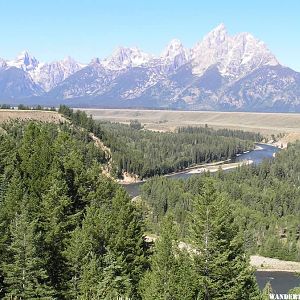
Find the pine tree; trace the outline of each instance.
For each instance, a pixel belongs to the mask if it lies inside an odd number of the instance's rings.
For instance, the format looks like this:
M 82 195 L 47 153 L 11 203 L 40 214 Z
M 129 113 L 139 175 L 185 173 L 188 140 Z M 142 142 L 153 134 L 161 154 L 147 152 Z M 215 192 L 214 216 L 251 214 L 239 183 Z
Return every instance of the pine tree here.
M 121 299 L 133 298 L 131 299 L 139 299 L 138 288 L 138 284 L 143 273 L 146 262 L 143 235 L 143 229 L 141 215 L 132 204 L 129 198 L 124 191 L 120 189 L 110 202 L 93 200 L 91 205 L 87 209 L 82 225 L 77 227 L 72 234 L 68 249 L 64 252 L 68 262 L 71 277 L 69 281 L 70 292 L 67 296 L 72 299 L 88 297 L 98 299 L 115 299 L 114 294 Z
M 172 216 L 167 215 L 163 221 L 161 233 L 159 238 L 155 245 L 154 253 L 152 258 L 150 271 L 147 272 L 141 283 L 141 287 L 142 295 L 144 300 L 165 300 L 172 299 L 176 300 L 185 299 L 194 299 L 195 293 L 195 274 L 193 273 L 190 255 L 179 249 L 178 246 L 177 234 Z
M 60 171 L 56 170 L 52 170 L 49 177 L 49 188 L 43 195 L 41 201 L 40 218 L 38 226 L 43 233 L 42 235 L 43 247 L 43 256 L 46 261 L 46 267 L 49 278 L 52 285 L 57 290 L 59 295 L 65 287 L 66 271 L 66 262 L 63 253 L 66 241 L 69 236 L 71 222 L 69 209 L 71 204 L 71 201 L 67 194 L 67 186 Z
M 0 204 L 0 262 L 5 262 L 10 258 L 10 254 L 8 250 L 8 246 L 10 241 L 10 225 L 17 212 L 19 211 L 19 207 L 23 196 L 23 187 L 19 172 L 15 171 L 7 186 L 3 192 L 2 197 Z M 3 282 L 4 278 L 4 273 L 2 268 L 0 266 L 0 298 L 3 297 L 3 292 L 5 286 Z
M 116 299 L 120 300 L 139 299 L 137 296 L 131 297 L 131 293 L 132 285 L 130 282 L 130 278 L 129 274 L 126 274 L 126 270 L 124 262 L 120 261 L 120 257 L 116 257 L 114 253 L 108 248 L 103 260 L 103 264 L 102 277 L 100 282 L 97 287 L 97 291 L 98 299 L 108 300 L 112 300 Z
M 289 291 L 289 292 L 287 293 L 292 294 L 300 295 L 300 287 L 296 287 L 290 290 Z
M 16 214 L 10 227 L 11 233 L 11 243 L 8 248 L 8 251 L 10 255 L 10 260 L 6 262 L 3 262 L 2 267 L 4 272 L 5 294 L 4 299 L 41 299 L 48 300 L 53 299 L 53 291 L 51 287 L 48 283 L 48 277 L 44 267 L 43 261 L 38 252 L 38 235 L 35 230 L 36 226 L 35 222 L 29 220 L 28 213 L 25 203 L 26 197 L 23 201 L 21 208 L 21 212 Z
M 142 217 L 142 213 L 133 205 L 130 198 L 124 189 L 119 188 L 116 193 L 115 197 L 112 199 L 111 210 L 111 214 L 108 218 L 108 246 L 118 265 L 122 267 L 122 273 L 124 276 L 124 281 L 130 280 L 130 287 L 129 294 L 132 299 L 139 299 L 138 288 L 139 282 L 143 275 L 145 269 L 147 265 L 145 243 L 143 236 L 144 228 Z M 126 294 L 128 294 L 126 290 L 119 292 Z M 127 287 L 125 283 L 123 287 Z
M 0 261 L 3 261 L 4 259 L 5 254 L 4 254 L 6 247 L 5 242 L 5 238 L 3 234 L 2 235 L 1 225 L 0 227 L 1 232 L 0 237 Z M 4 200 L 5 190 L 4 177 L 1 173 L 0 175 L 0 207 L 2 207 L 2 204 Z M 0 266 L 0 298 L 3 297 L 3 292 L 2 294 L 4 287 L 3 279 L 3 274 Z
M 273 292 L 272 287 L 270 283 L 271 282 L 267 282 L 262 292 L 262 300 L 269 300 L 270 298 L 270 294 L 274 293 Z
M 71 234 L 67 249 L 63 252 L 66 258 L 68 266 L 68 273 L 70 274 L 68 282 L 68 286 L 67 299 L 79 299 L 88 293 L 92 299 L 92 294 L 97 288 L 102 278 L 102 270 L 103 268 L 101 263 L 105 250 L 105 238 L 104 238 L 106 223 L 105 219 L 107 212 L 100 208 L 92 204 L 87 210 L 81 226 L 78 226 Z
M 103 299 L 99 296 L 100 294 L 99 282 L 103 276 L 103 272 L 102 268 L 101 261 L 98 256 L 91 252 L 90 255 L 86 257 L 81 269 L 81 277 L 78 283 L 78 287 L 80 291 L 80 300 L 98 300 Z
M 198 298 L 208 300 L 229 299 L 227 300 L 259 299 L 259 293 L 253 270 L 250 267 L 249 260 L 244 251 L 243 246 L 243 242 L 234 219 L 233 208 L 226 196 L 217 192 L 212 179 L 207 179 L 202 188 L 202 193 L 194 200 L 194 207 L 192 215 L 192 240 L 197 254 L 194 257 L 196 273 L 198 273 L 199 287 L 199 293 Z

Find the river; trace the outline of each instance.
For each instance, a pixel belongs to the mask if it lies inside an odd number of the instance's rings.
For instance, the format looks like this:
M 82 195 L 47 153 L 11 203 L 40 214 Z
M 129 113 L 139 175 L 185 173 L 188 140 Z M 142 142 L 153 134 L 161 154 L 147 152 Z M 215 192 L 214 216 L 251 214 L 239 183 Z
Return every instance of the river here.
M 260 288 L 263 289 L 265 285 L 268 281 L 270 282 L 274 291 L 275 292 L 283 294 L 288 292 L 291 289 L 295 287 L 300 286 L 300 278 L 293 273 L 289 272 L 275 272 L 257 271 L 256 274 L 257 281 Z M 252 160 L 254 164 L 259 164 L 265 159 L 272 159 L 274 154 L 280 150 L 278 148 L 270 145 L 258 143 L 256 149 L 252 151 L 242 154 L 238 156 L 230 162 L 236 162 L 246 160 Z M 125 188 L 132 197 L 138 196 L 140 192 L 139 190 L 141 186 L 145 182 L 138 182 L 140 183 L 135 183 L 124 185 Z M 173 174 L 168 176 L 168 178 L 173 179 L 186 179 L 192 176 L 199 176 L 202 174 L 189 174 L 189 171 L 188 171 L 177 174 Z
M 300 278 L 294 273 L 288 272 L 262 271 L 258 271 L 255 273 L 258 284 L 261 290 L 264 288 L 267 282 L 270 282 L 271 285 L 274 293 L 281 294 L 286 294 L 291 289 L 300 286 Z
M 258 164 L 262 162 L 264 158 L 265 159 L 268 158 L 272 158 L 274 153 L 278 152 L 279 150 L 278 148 L 270 145 L 257 143 L 257 149 L 254 150 L 246 153 L 244 153 L 238 156 L 234 159 L 229 162 L 236 162 L 246 160 L 252 160 L 254 164 Z M 143 182 L 140 182 L 136 183 L 128 184 L 124 185 L 124 186 L 127 191 L 130 195 L 131 197 L 135 197 L 139 195 L 140 191 L 139 192 L 140 186 L 145 183 Z M 189 174 L 190 170 L 189 171 L 177 173 L 169 175 L 168 174 L 168 178 L 173 179 L 186 179 L 196 174 Z M 195 175 L 199 177 L 200 174 Z

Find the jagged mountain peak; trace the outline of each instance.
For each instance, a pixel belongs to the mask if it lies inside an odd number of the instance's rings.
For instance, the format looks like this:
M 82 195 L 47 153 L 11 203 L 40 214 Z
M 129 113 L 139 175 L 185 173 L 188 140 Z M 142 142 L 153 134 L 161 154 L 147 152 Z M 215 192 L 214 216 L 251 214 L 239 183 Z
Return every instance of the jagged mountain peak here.
M 161 62 L 162 60 L 162 65 L 165 65 L 165 70 L 168 72 L 173 72 L 177 69 L 183 65 L 188 62 L 190 53 L 189 49 L 184 48 L 183 44 L 182 43 L 179 39 L 172 39 L 167 46 L 163 51 L 160 57 Z
M 64 80 L 71 75 L 78 71 L 85 66 L 79 63 L 71 57 L 69 56 L 64 59 L 59 61 L 55 61 L 50 63 L 41 63 L 35 68 L 28 71 L 34 81 L 40 85 L 45 91 L 48 91 Z
M 27 58 L 31 57 L 31 56 L 27 50 L 22 50 L 24 51 L 21 51 L 17 57 L 18 58 L 22 59 L 23 58 Z
M 212 30 L 219 31 L 227 30 L 225 24 L 222 22 Z
M 7 63 L 4 59 L 0 58 L 0 68 L 5 68 L 7 65 Z
M 214 34 L 218 33 L 227 34 L 227 28 L 223 22 L 221 22 L 221 23 L 211 30 L 208 34 L 208 35 L 212 33 L 216 33 Z
M 67 64 L 71 64 L 78 63 L 74 58 L 70 56 L 66 56 L 61 62 Z
M 65 57 L 62 61 L 59 61 L 59 63 L 63 65 L 67 68 L 72 68 L 79 69 L 84 67 L 88 65 L 86 64 L 84 64 L 79 62 L 72 57 L 70 56 Z
M 136 47 L 118 47 L 113 53 L 112 55 L 102 61 L 103 66 L 113 70 L 118 70 L 123 69 L 129 67 L 134 67 L 143 65 L 150 61 L 152 57 L 150 54 L 144 52 L 138 48 Z
M 89 64 L 90 65 L 97 64 L 101 64 L 101 62 L 100 58 L 96 57 L 92 58 L 92 59 Z
M 12 60 L 7 63 L 9 67 L 15 67 L 23 69 L 25 71 L 29 71 L 34 69 L 38 66 L 39 62 L 34 56 L 30 55 L 28 51 L 27 50 L 23 50 L 16 58 L 17 59 Z
M 236 35 L 232 37 L 234 43 L 236 48 L 240 47 L 239 48 L 243 50 L 243 58 L 242 63 L 244 64 L 252 59 L 256 59 L 258 64 L 257 66 L 268 65 L 278 65 L 279 62 L 273 53 L 272 53 L 264 42 L 256 38 L 252 34 L 245 32 Z
M 175 38 L 171 40 L 167 46 L 166 50 L 171 50 L 181 48 L 183 48 L 183 46 L 182 42 L 178 39 Z
M 220 24 L 208 34 L 191 49 L 192 55 L 193 73 L 200 76 L 212 65 L 217 65 L 221 73 L 226 76 L 233 78 L 238 78 L 247 74 L 255 69 L 265 65 L 278 65 L 278 62 L 276 58 L 266 46 L 263 42 L 257 39 L 249 33 L 244 32 L 232 36 L 227 33 L 227 30 L 224 24 Z
M 225 42 L 228 36 L 227 30 L 224 24 L 222 23 L 216 27 L 212 30 L 204 37 L 202 42 L 204 42 L 210 45 L 210 46 L 214 46 L 219 45 Z
M 176 56 L 180 54 L 184 54 L 185 55 L 187 51 L 184 47 L 182 43 L 179 39 L 172 39 L 167 46 L 163 51 L 161 55 L 162 58 L 172 59 Z

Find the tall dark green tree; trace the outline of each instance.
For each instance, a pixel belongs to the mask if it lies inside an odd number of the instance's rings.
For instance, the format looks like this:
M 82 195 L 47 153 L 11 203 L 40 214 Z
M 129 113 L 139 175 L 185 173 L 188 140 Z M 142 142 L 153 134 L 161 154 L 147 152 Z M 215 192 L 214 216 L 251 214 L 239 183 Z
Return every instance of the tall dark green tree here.
M 111 200 L 104 199 L 97 201 L 95 197 L 93 203 L 88 207 L 81 226 L 79 226 L 72 232 L 69 246 L 65 252 L 68 263 L 71 276 L 69 280 L 69 288 L 68 299 L 94 299 L 114 299 L 118 297 L 125 300 L 129 297 L 133 299 L 140 299 L 138 291 L 138 285 L 147 263 L 145 254 L 146 250 L 144 245 L 143 232 L 143 225 L 141 213 L 134 207 L 129 198 L 123 189 L 119 189 Z
M 120 260 L 120 255 L 118 258 L 115 254 L 114 251 L 112 251 L 108 248 L 106 253 L 103 258 L 103 262 L 102 279 L 97 288 L 98 295 L 99 299 L 109 300 L 116 299 L 124 300 L 135 299 L 139 299 L 139 295 L 133 295 L 133 286 L 130 280 L 130 274 L 126 273 L 126 270 L 124 262 Z
M 177 238 L 176 226 L 171 215 L 167 215 L 163 221 L 161 233 L 159 238 L 155 244 L 154 253 L 151 260 L 150 270 L 145 275 L 141 283 L 141 287 L 142 295 L 144 300 L 166 300 L 195 299 L 196 289 L 195 274 L 192 267 L 192 261 L 190 255 L 183 249 L 179 249 L 179 242 Z
M 66 299 L 84 299 L 84 297 L 88 295 L 92 299 L 98 295 L 98 286 L 102 279 L 102 273 L 103 269 L 102 264 L 103 256 L 105 252 L 105 231 L 106 233 L 105 218 L 107 213 L 103 210 L 95 205 L 91 205 L 87 210 L 81 226 L 79 226 L 71 233 L 71 237 L 68 243 L 68 248 L 63 252 L 67 260 L 69 277 L 68 278 L 68 290 L 66 294 Z
M 60 170 L 52 170 L 47 180 L 49 183 L 49 188 L 43 193 L 40 204 L 41 208 L 40 213 L 39 223 L 38 225 L 42 233 L 43 255 L 46 261 L 46 269 L 51 283 L 55 288 L 58 291 L 57 296 L 62 295 L 61 291 L 65 290 L 66 272 L 66 263 L 63 254 L 66 242 L 69 237 L 69 232 L 72 227 L 73 220 L 70 210 L 71 204 L 71 200 L 68 194 L 67 185 Z
M 194 256 L 195 268 L 198 275 L 198 284 L 199 290 L 198 299 L 203 299 L 207 300 L 214 299 L 226 299 L 231 300 L 242 299 L 259 299 L 259 293 L 254 274 L 254 270 L 250 267 L 249 260 L 245 252 L 242 239 L 235 221 L 233 211 L 233 207 L 227 197 L 216 191 L 213 179 L 207 179 L 202 187 L 200 195 L 195 198 L 192 216 L 192 240 L 196 253 Z
M 36 223 L 28 218 L 28 212 L 26 207 L 26 203 L 22 203 L 21 209 L 20 213 L 17 213 L 11 223 L 10 229 L 11 233 L 11 242 L 7 249 L 10 256 L 9 261 L 3 263 L 2 267 L 4 272 L 5 294 L 4 299 L 18 299 L 22 300 L 33 299 L 53 299 L 53 290 L 49 283 L 49 279 L 45 267 L 44 262 L 39 251 L 39 243 L 38 245 L 39 236 L 36 230 Z
M 141 211 L 135 207 L 130 198 L 124 189 L 119 189 L 112 200 L 111 207 L 111 215 L 108 220 L 109 226 L 109 233 L 108 244 L 113 256 L 114 256 L 118 265 L 122 265 L 125 278 L 126 279 L 127 276 L 130 283 L 129 295 L 134 299 L 139 299 L 138 290 L 139 282 L 143 274 L 145 267 L 147 266 L 146 253 L 147 252 L 143 235 L 144 231 L 143 217 Z

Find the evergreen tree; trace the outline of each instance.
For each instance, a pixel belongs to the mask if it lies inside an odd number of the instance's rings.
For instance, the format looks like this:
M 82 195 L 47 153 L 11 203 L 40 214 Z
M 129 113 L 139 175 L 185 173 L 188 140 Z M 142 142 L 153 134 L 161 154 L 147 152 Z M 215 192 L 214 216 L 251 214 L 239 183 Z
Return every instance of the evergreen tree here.
M 58 169 L 57 171 L 51 170 L 49 182 L 49 189 L 45 191 L 42 197 L 39 223 L 38 225 L 42 233 L 43 249 L 44 257 L 47 262 L 46 265 L 47 272 L 51 283 L 60 295 L 65 288 L 66 272 L 66 263 L 63 254 L 66 241 L 69 236 L 70 227 L 72 223 L 70 212 L 71 200 L 67 194 L 67 186 L 61 173 Z
M 38 244 L 38 235 L 36 232 L 36 226 L 35 222 L 29 220 L 28 213 L 25 202 L 23 200 L 20 213 L 15 215 L 11 225 L 11 243 L 8 248 L 8 251 L 10 255 L 10 262 L 4 262 L 2 266 L 4 272 L 5 294 L 4 299 L 18 299 L 22 300 L 31 299 L 53 299 L 53 290 L 48 282 L 48 277 L 44 267 L 44 263 L 40 256 Z
M 86 297 L 104 299 L 115 299 L 113 295 L 117 295 L 121 299 L 126 299 L 129 297 L 133 299 L 139 299 L 138 286 L 141 277 L 146 264 L 143 234 L 143 229 L 141 215 L 132 204 L 129 197 L 126 194 L 123 189 L 119 190 L 110 202 L 93 200 L 93 202 L 87 210 L 81 227 L 77 227 L 72 234 L 68 249 L 65 252 L 68 262 L 70 272 L 72 276 L 69 281 L 70 292 L 68 296 L 71 299 Z M 92 194 L 97 196 L 97 192 Z
M 163 221 L 161 233 L 159 238 L 155 245 L 154 253 L 151 259 L 150 271 L 147 272 L 141 283 L 141 287 L 142 295 L 144 300 L 167 300 L 194 299 L 195 293 L 195 277 L 193 271 L 190 256 L 186 253 L 183 252 L 186 250 L 179 250 L 176 230 L 172 216 L 167 215 Z
M 144 299 L 193 299 L 196 293 L 199 299 L 258 299 L 257 287 L 243 246 L 248 245 L 249 252 L 257 250 L 259 243 L 262 253 L 295 260 L 299 258 L 299 198 L 300 143 L 279 154 L 274 162 L 265 162 L 260 166 L 244 167 L 230 173 L 218 174 L 216 188 L 228 192 L 233 207 L 225 196 L 217 192 L 213 183 L 206 182 L 205 175 L 184 182 L 157 178 L 144 184 L 142 208 L 153 213 L 148 219 L 151 229 L 161 231 L 149 268 L 147 246 L 143 237 L 144 229 L 143 215 L 122 188 L 116 183 L 100 174 L 102 162 L 107 162 L 101 151 L 96 148 L 87 130 L 102 138 L 104 143 L 111 148 L 113 160 L 118 174 L 125 170 L 136 173 L 143 177 L 175 171 L 196 163 L 229 157 L 252 146 L 251 140 L 256 139 L 255 135 L 229 131 L 186 128 L 174 133 L 153 133 L 142 130 L 135 130 L 125 125 L 96 123 L 84 113 L 64 109 L 75 124 L 47 124 L 36 122 L 15 122 L 2 125 L 6 129 L 0 136 L 0 263 L 0 298 L 40 299 L 141 299 L 139 284 L 142 278 L 141 290 Z M 192 242 L 185 244 L 178 242 L 187 239 L 188 215 L 192 210 Z M 247 244 L 238 232 L 238 224 L 247 240 Z M 161 226 L 161 222 L 171 211 L 175 218 L 168 217 Z M 178 243 L 188 250 L 179 250 Z
M 124 277 L 124 282 L 130 281 L 129 296 L 134 299 L 139 299 L 138 288 L 139 282 L 147 265 L 145 242 L 143 237 L 144 229 L 142 214 L 132 203 L 130 198 L 123 188 L 119 188 L 115 196 L 112 200 L 111 207 L 111 214 L 107 219 L 109 226 L 109 232 L 108 243 L 111 253 L 119 267 L 121 266 L 122 273 Z M 124 295 L 128 292 L 124 290 Z
M 195 198 L 194 206 L 194 210 L 192 214 L 192 240 L 197 254 L 194 254 L 195 268 L 198 275 L 199 293 L 198 298 L 207 300 L 228 299 L 228 300 L 259 299 L 259 294 L 253 270 L 251 268 L 243 247 L 243 241 L 239 233 L 237 224 L 234 219 L 233 208 L 228 199 L 223 195 L 217 192 L 212 179 L 208 179 L 203 185 L 201 194 Z
M 290 290 L 289 291 L 288 293 L 291 294 L 295 294 L 300 295 L 300 287 L 296 287 Z
M 262 300 L 269 300 L 270 298 L 270 294 L 274 293 L 273 292 L 272 287 L 270 283 L 271 282 L 267 282 L 262 292 Z
M 10 230 L 12 221 L 16 215 L 19 210 L 20 203 L 22 199 L 23 195 L 23 187 L 19 172 L 15 171 L 7 186 L 3 192 L 0 203 L 0 262 L 6 262 L 10 258 L 10 254 L 8 250 L 8 246 L 10 242 Z M 3 282 L 4 278 L 4 272 L 1 265 L 0 268 L 0 298 L 4 296 L 3 292 L 5 286 Z
M 97 300 L 104 299 L 100 297 L 100 290 L 99 283 L 103 276 L 102 265 L 101 267 L 101 262 L 98 256 L 93 253 L 89 253 L 91 254 L 83 260 L 85 260 L 82 266 L 81 273 L 81 277 L 78 286 L 79 291 L 80 289 L 80 299 L 85 300 Z
M 101 263 L 105 250 L 105 219 L 107 212 L 93 204 L 88 209 L 82 222 L 82 226 L 79 226 L 72 232 L 68 247 L 64 252 L 64 254 L 67 260 L 69 277 L 68 284 L 67 299 L 80 299 L 88 294 L 91 298 L 95 296 L 94 292 L 96 291 L 102 278 L 102 270 L 103 268 Z
M 130 281 L 130 277 L 129 274 L 126 274 L 126 270 L 124 262 L 120 261 L 119 257 L 116 257 L 114 253 L 108 248 L 103 261 L 103 268 L 101 281 L 97 287 L 98 299 L 111 300 L 117 299 L 120 300 L 139 299 L 137 295 L 131 297 L 132 292 L 132 285 Z

